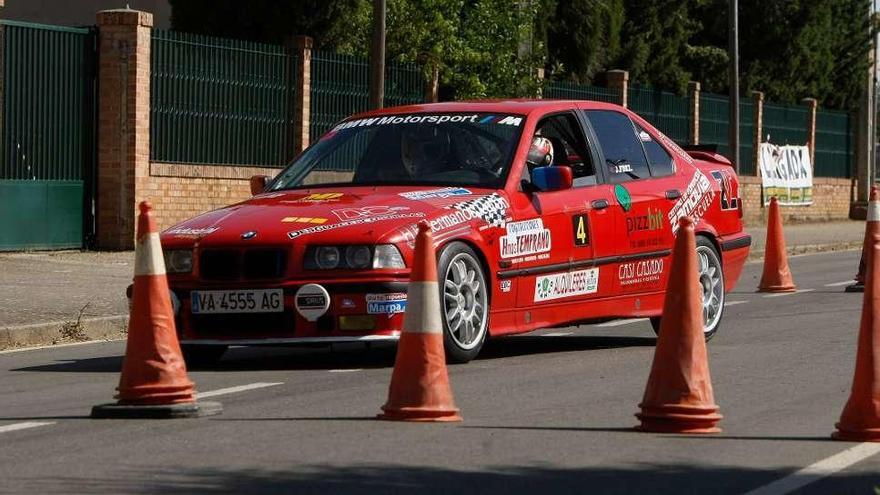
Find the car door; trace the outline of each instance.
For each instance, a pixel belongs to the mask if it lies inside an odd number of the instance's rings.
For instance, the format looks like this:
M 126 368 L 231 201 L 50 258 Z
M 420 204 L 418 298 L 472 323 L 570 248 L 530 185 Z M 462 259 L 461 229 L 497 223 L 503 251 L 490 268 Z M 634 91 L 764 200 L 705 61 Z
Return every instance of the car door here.
M 610 207 L 612 203 L 611 189 L 597 178 L 595 147 L 589 145 L 584 134 L 581 120 L 574 111 L 550 114 L 542 117 L 536 127 L 535 136 L 547 138 L 553 144 L 553 160 L 550 166 L 563 166 L 573 169 L 574 188 L 556 191 L 523 191 L 514 198 L 514 209 L 522 216 L 541 220 L 539 224 L 527 218 L 507 225 L 507 242 L 516 244 L 516 237 L 527 235 L 539 228 L 548 229 L 552 240 L 552 248 L 545 257 L 529 264 L 518 262 L 523 268 L 517 272 L 519 290 L 517 298 L 517 307 L 539 306 L 558 307 L 559 303 L 573 303 L 605 295 L 614 282 L 609 274 L 603 273 L 595 264 L 596 259 L 614 254 L 610 236 L 604 235 L 614 226 L 614 218 Z M 551 324 L 562 319 L 572 320 L 570 313 L 563 318 L 551 312 L 531 311 L 533 325 L 537 322 Z M 522 180 L 528 190 L 530 166 L 526 166 Z
M 664 287 L 669 255 L 673 238 L 668 219 L 669 211 L 673 203 L 681 195 L 673 178 L 654 176 L 646 152 L 646 142 L 657 155 L 656 139 L 632 121 L 626 113 L 614 110 L 584 110 L 591 130 L 595 135 L 599 146 L 608 184 L 613 186 L 617 219 L 614 230 L 619 240 L 617 244 L 616 285 L 618 294 L 625 295 L 659 291 Z M 658 164 L 658 175 L 661 169 Z

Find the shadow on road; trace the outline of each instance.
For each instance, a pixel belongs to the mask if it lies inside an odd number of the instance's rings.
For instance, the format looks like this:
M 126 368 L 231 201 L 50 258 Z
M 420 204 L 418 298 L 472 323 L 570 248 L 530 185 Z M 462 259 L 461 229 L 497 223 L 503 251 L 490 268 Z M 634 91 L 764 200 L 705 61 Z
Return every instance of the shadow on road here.
M 177 494 L 261 493 L 295 494 L 360 493 L 477 493 L 481 494 L 508 493 L 643 493 L 660 494 L 709 493 L 716 494 L 739 493 L 765 485 L 794 472 L 797 468 L 768 469 L 670 464 L 646 464 L 603 467 L 502 466 L 464 470 L 427 466 L 388 465 L 365 463 L 356 466 L 320 465 L 292 465 L 285 469 L 265 470 L 250 468 L 146 468 L 123 470 L 112 476 L 45 477 L 23 480 L 10 475 L 5 480 L 12 486 L 26 486 L 31 492 Z M 878 480 L 875 473 L 843 472 L 830 479 L 807 486 L 805 492 L 822 493 L 829 488 L 835 493 L 871 493 Z
M 314 348 L 287 348 L 251 347 L 231 348 L 219 363 L 207 369 L 213 371 L 308 370 L 324 370 L 357 368 L 366 369 L 393 368 L 395 356 L 395 346 L 386 344 L 366 348 L 361 344 L 351 345 Z M 631 337 L 575 336 L 521 336 L 490 339 L 476 361 L 492 360 L 532 355 L 632 347 L 653 347 L 657 340 L 653 337 Z M 119 373 L 122 367 L 122 355 L 81 359 L 59 360 L 51 363 L 15 369 L 11 371 L 105 373 Z

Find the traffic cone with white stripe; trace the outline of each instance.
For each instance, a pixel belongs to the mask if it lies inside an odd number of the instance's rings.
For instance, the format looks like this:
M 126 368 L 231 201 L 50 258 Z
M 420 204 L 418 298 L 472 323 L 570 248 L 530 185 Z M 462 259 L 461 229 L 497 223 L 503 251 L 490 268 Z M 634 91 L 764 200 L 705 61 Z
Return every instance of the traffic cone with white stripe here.
M 672 262 L 663 310 L 663 316 L 650 373 L 642 401 L 639 405 L 641 411 L 635 415 L 642 423 L 635 428 L 641 431 L 667 433 L 715 433 L 721 430 L 716 426 L 722 417 L 715 402 L 709 370 L 704 331 L 702 292 L 699 276 L 694 227 L 694 222 L 689 216 L 679 220 L 679 228 L 672 255 Z
M 868 216 L 866 224 L 865 236 L 858 271 L 853 283 L 845 288 L 845 292 L 864 292 L 866 265 L 866 252 L 868 243 L 871 236 L 871 232 L 877 231 L 880 224 L 880 219 L 876 218 L 872 220 L 871 215 L 871 211 L 875 208 L 871 205 L 880 201 L 880 193 L 876 186 L 872 186 L 869 200 L 868 211 Z
M 177 335 L 159 236 L 149 202 L 141 202 L 136 242 L 134 280 L 126 349 L 117 395 L 118 403 L 93 406 L 92 418 L 174 418 L 203 416 L 220 413 L 223 407 L 217 402 L 196 402 L 194 384 L 188 377 Z
M 836 425 L 837 431 L 832 434 L 832 438 L 845 441 L 872 442 L 880 442 L 880 275 L 878 271 L 880 259 L 880 202 L 874 189 L 869 203 L 865 245 L 863 250 L 866 260 L 866 270 L 865 285 L 854 376 L 850 396 Z
M 408 291 L 408 299 L 387 401 L 378 417 L 385 420 L 412 421 L 462 421 L 454 402 L 446 368 L 436 260 L 430 226 L 422 221 L 416 239 L 414 260 Z
M 757 292 L 794 292 L 796 289 L 787 259 L 786 247 L 783 232 L 781 215 L 776 197 L 771 197 L 768 214 L 768 220 L 762 277 Z

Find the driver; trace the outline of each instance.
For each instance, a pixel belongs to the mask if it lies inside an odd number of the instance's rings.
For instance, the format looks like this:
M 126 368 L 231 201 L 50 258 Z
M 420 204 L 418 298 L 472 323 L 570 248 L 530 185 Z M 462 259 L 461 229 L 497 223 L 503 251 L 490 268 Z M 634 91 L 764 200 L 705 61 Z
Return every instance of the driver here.
M 526 160 L 530 174 L 534 168 L 539 167 L 549 166 L 553 163 L 554 153 L 552 142 L 547 138 L 537 135 L 533 139 L 528 152 Z
M 401 159 L 404 167 L 411 177 L 415 178 L 445 170 L 448 166 L 451 149 L 451 143 L 450 136 L 437 125 L 417 124 L 404 127 L 401 133 Z

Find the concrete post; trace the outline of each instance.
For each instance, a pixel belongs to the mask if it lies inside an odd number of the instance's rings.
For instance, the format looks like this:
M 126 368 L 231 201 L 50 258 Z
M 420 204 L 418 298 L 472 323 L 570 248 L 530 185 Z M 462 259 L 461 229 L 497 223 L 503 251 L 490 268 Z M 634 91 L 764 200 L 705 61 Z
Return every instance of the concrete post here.
M 801 101 L 807 106 L 807 117 L 806 121 L 807 137 L 807 146 L 809 150 L 809 154 L 814 173 L 815 171 L 815 153 L 816 131 L 816 124 L 818 101 L 814 98 L 805 98 Z
M 426 103 L 435 103 L 439 101 L 439 69 L 436 63 L 430 64 L 430 72 L 429 77 L 425 84 L 425 90 L 424 99 Z
M 0 25 L 0 161 L 4 160 L 1 154 L 5 153 L 4 146 L 4 114 L 5 102 L 4 97 L 5 93 L 4 76 L 4 70 L 5 64 L 4 60 L 5 44 L 5 29 L 3 25 Z M 0 0 L 0 19 L 3 19 L 3 9 L 5 0 Z
M 689 114 L 690 120 L 690 128 L 689 141 L 691 145 L 699 145 L 700 129 L 700 101 L 701 83 L 694 81 L 690 81 L 688 84 L 688 96 L 690 104 Z
M 311 65 L 313 41 L 311 37 L 305 36 L 296 36 L 293 40 L 294 51 L 296 58 L 295 83 L 295 100 L 292 106 L 293 111 L 292 120 L 292 132 L 291 141 L 293 145 L 293 155 L 299 154 L 310 145 L 310 110 L 311 88 Z
M 606 72 L 607 87 L 616 91 L 618 96 L 618 104 L 626 108 L 628 104 L 628 71 L 620 70 L 611 70 Z
M 763 109 L 764 93 L 759 91 L 752 91 L 753 105 L 753 162 L 755 166 L 755 172 L 756 176 L 760 176 L 760 145 L 762 141 L 762 137 Z M 763 198 L 761 204 L 763 208 Z
M 98 37 L 98 105 L 97 228 L 97 247 L 103 249 L 124 250 L 134 248 L 137 201 L 148 199 L 140 196 L 139 192 L 149 180 L 150 78 L 150 51 L 153 17 L 150 13 L 127 9 L 101 11 L 97 13 Z

